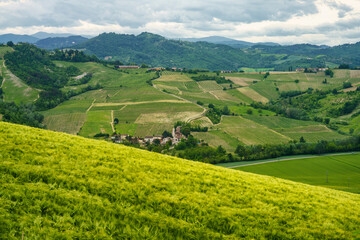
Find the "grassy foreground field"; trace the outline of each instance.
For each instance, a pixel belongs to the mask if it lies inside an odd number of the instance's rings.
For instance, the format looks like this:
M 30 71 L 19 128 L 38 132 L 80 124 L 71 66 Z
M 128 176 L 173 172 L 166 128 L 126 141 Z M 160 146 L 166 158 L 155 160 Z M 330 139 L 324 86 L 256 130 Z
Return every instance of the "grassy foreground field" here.
M 302 184 L 276 178 L 222 168 L 206 164 L 198 163 L 95 140 L 0 122 L 0 226 L 0 239 L 86 239 L 277 239 L 353 239 L 360 229 L 360 195 L 330 189 Z
M 239 170 L 278 177 L 295 181 L 314 185 L 327 187 L 340 190 L 352 192 L 356 193 L 360 193 L 360 154 L 348 154 L 346 155 L 339 155 L 300 159 L 267 163 L 236 168 Z

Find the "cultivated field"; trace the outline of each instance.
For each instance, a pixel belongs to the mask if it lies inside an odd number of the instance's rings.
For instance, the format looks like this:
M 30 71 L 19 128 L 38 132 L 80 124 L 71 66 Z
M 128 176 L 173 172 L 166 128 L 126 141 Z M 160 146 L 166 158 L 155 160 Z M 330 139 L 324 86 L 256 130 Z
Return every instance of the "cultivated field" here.
M 358 236 L 360 221 L 360 196 L 336 190 L 312 186 L 278 178 L 237 171 L 149 152 L 111 143 L 0 122 L 0 139 L 1 153 L 0 170 L 1 174 L 0 183 L 0 239 L 52 239 L 65 237 L 72 239 L 250 239 L 350 239 Z M 333 168 L 329 168 L 329 185 L 338 168 L 330 162 Z M 341 170 L 350 173 L 352 168 L 347 164 L 343 164 Z M 323 168 L 317 174 L 325 177 Z M 349 164 L 357 164 L 354 158 Z
M 256 165 L 239 167 L 238 170 L 260 174 L 278 177 L 304 183 L 320 186 L 356 193 L 360 193 L 360 154 L 349 154 L 345 155 L 338 155 L 310 158 L 273 162 Z

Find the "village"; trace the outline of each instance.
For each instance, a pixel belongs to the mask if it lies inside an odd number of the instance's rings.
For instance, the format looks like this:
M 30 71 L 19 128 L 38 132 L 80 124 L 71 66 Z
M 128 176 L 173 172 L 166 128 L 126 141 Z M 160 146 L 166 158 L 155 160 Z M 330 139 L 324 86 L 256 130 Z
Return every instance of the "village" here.
M 115 143 L 123 143 L 127 142 L 133 145 L 139 144 L 142 147 L 153 144 L 158 145 L 165 145 L 167 144 L 172 146 L 178 144 L 183 139 L 187 139 L 185 135 L 181 133 L 181 126 L 177 126 L 176 128 L 173 128 L 171 136 L 166 130 L 163 134 L 164 135 L 145 136 L 144 138 L 131 136 L 127 134 L 113 134 L 110 138 L 111 141 Z

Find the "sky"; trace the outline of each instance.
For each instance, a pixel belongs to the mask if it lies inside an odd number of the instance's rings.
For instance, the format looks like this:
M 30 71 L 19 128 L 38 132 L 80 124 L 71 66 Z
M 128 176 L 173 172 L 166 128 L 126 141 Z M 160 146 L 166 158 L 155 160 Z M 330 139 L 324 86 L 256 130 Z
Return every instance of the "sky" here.
M 31 34 L 41 31 L 52 33 L 70 33 L 80 35 L 90 35 L 95 36 L 104 32 L 112 32 L 130 34 L 138 34 L 144 31 L 159 34 L 168 38 L 177 38 L 219 36 L 253 42 L 276 42 L 282 44 L 310 43 L 319 45 L 324 44 L 332 46 L 360 41 L 360 0 L 205 0 L 184 0 L 180 1 L 166 0 L 154 0 L 150 1 L 140 0 L 133 1 L 113 0 L 0 0 L 0 33 Z

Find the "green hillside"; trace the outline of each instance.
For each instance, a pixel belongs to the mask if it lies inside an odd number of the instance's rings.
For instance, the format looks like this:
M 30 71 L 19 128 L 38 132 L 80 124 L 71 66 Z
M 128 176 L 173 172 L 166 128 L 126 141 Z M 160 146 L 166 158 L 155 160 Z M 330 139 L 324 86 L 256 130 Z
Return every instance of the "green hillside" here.
M 259 54 L 248 55 L 241 50 L 233 48 L 229 46 L 203 42 L 193 42 L 169 40 L 159 35 L 144 32 L 137 36 L 133 35 L 109 33 L 104 33 L 83 43 L 74 46 L 74 48 L 81 49 L 85 49 L 87 53 L 94 54 L 101 58 L 108 56 L 112 56 L 114 60 L 119 60 L 126 63 L 134 62 L 139 64 L 144 63 L 154 66 L 190 68 L 197 68 L 217 70 L 224 69 L 231 70 L 235 70 L 241 67 L 252 66 L 264 67 L 265 63 L 272 61 L 272 58 L 263 57 Z M 262 63 L 258 63 L 260 58 Z
M 273 176 L 282 178 L 314 185 L 327 187 L 356 193 L 360 193 L 360 154 L 351 154 L 349 155 L 339 155 L 319 157 L 287 161 L 283 161 L 247 166 L 236 168 L 239 170 L 260 174 Z
M 65 134 L 0 122 L 0 221 L 0 238 L 5 239 L 193 239 L 353 239 L 360 229 L 360 195 L 302 184 L 276 178 L 247 173 L 184 160 L 127 147 Z

